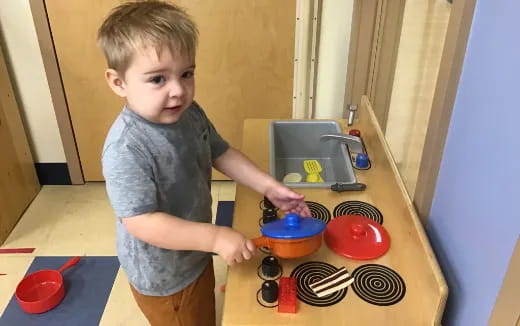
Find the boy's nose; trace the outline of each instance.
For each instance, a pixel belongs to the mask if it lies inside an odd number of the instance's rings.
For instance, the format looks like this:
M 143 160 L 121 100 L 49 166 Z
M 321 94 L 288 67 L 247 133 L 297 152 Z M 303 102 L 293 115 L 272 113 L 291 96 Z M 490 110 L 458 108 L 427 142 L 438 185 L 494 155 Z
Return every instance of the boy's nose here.
M 170 83 L 169 92 L 169 97 L 181 97 L 184 93 L 184 87 L 181 82 L 177 81 L 173 81 Z

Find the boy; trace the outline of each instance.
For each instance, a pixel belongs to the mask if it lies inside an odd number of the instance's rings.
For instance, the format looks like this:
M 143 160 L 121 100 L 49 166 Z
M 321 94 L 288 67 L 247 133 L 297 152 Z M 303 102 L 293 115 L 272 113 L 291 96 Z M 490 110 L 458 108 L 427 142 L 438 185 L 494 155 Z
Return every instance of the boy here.
M 211 166 L 237 181 L 264 195 L 285 212 L 295 212 L 305 216 L 311 216 L 302 195 L 295 193 L 260 170 L 238 151 L 232 148 L 219 135 L 198 104 L 194 100 L 194 77 L 197 28 L 188 15 L 176 6 L 157 1 L 127 3 L 113 9 L 98 31 L 98 41 L 108 61 L 105 77 L 112 90 L 118 95 L 126 98 L 126 105 L 111 127 L 106 139 L 102 156 L 103 172 L 110 201 L 117 216 L 117 247 L 119 260 L 129 280 L 134 298 L 151 325 L 192 325 L 203 326 L 215 324 L 214 300 L 214 278 L 210 252 L 215 252 L 230 265 L 250 259 L 256 250 L 252 241 L 230 228 L 211 225 Z

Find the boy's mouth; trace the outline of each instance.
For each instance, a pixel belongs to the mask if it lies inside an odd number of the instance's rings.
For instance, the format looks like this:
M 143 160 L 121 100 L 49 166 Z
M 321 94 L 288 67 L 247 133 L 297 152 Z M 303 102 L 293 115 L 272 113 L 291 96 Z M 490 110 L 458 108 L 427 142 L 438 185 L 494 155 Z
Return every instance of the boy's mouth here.
M 163 108 L 167 111 L 173 112 L 176 111 L 180 110 L 182 106 L 181 105 L 177 105 L 175 106 L 167 107 Z

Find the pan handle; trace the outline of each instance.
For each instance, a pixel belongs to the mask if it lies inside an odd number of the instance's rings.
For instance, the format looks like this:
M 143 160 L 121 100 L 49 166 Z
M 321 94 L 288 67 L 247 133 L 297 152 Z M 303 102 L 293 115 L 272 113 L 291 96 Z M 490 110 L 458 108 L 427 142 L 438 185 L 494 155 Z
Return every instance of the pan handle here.
M 264 236 L 262 236 L 252 239 L 253 242 L 257 248 L 267 247 L 270 248 L 269 240 L 268 238 Z
M 79 256 L 75 256 L 68 261 L 61 267 L 58 270 L 59 273 L 61 273 L 67 269 L 75 265 L 79 262 L 80 258 Z

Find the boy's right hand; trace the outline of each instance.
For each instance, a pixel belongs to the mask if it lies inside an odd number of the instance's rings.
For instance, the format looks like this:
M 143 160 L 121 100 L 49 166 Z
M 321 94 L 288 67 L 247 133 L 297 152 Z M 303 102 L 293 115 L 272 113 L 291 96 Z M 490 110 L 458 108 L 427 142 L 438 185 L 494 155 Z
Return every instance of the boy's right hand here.
M 213 247 L 213 251 L 223 258 L 229 266 L 238 263 L 239 263 L 245 260 L 249 260 L 255 253 L 256 247 L 252 241 L 240 233 L 228 227 L 220 227 L 219 225 L 216 234 Z

